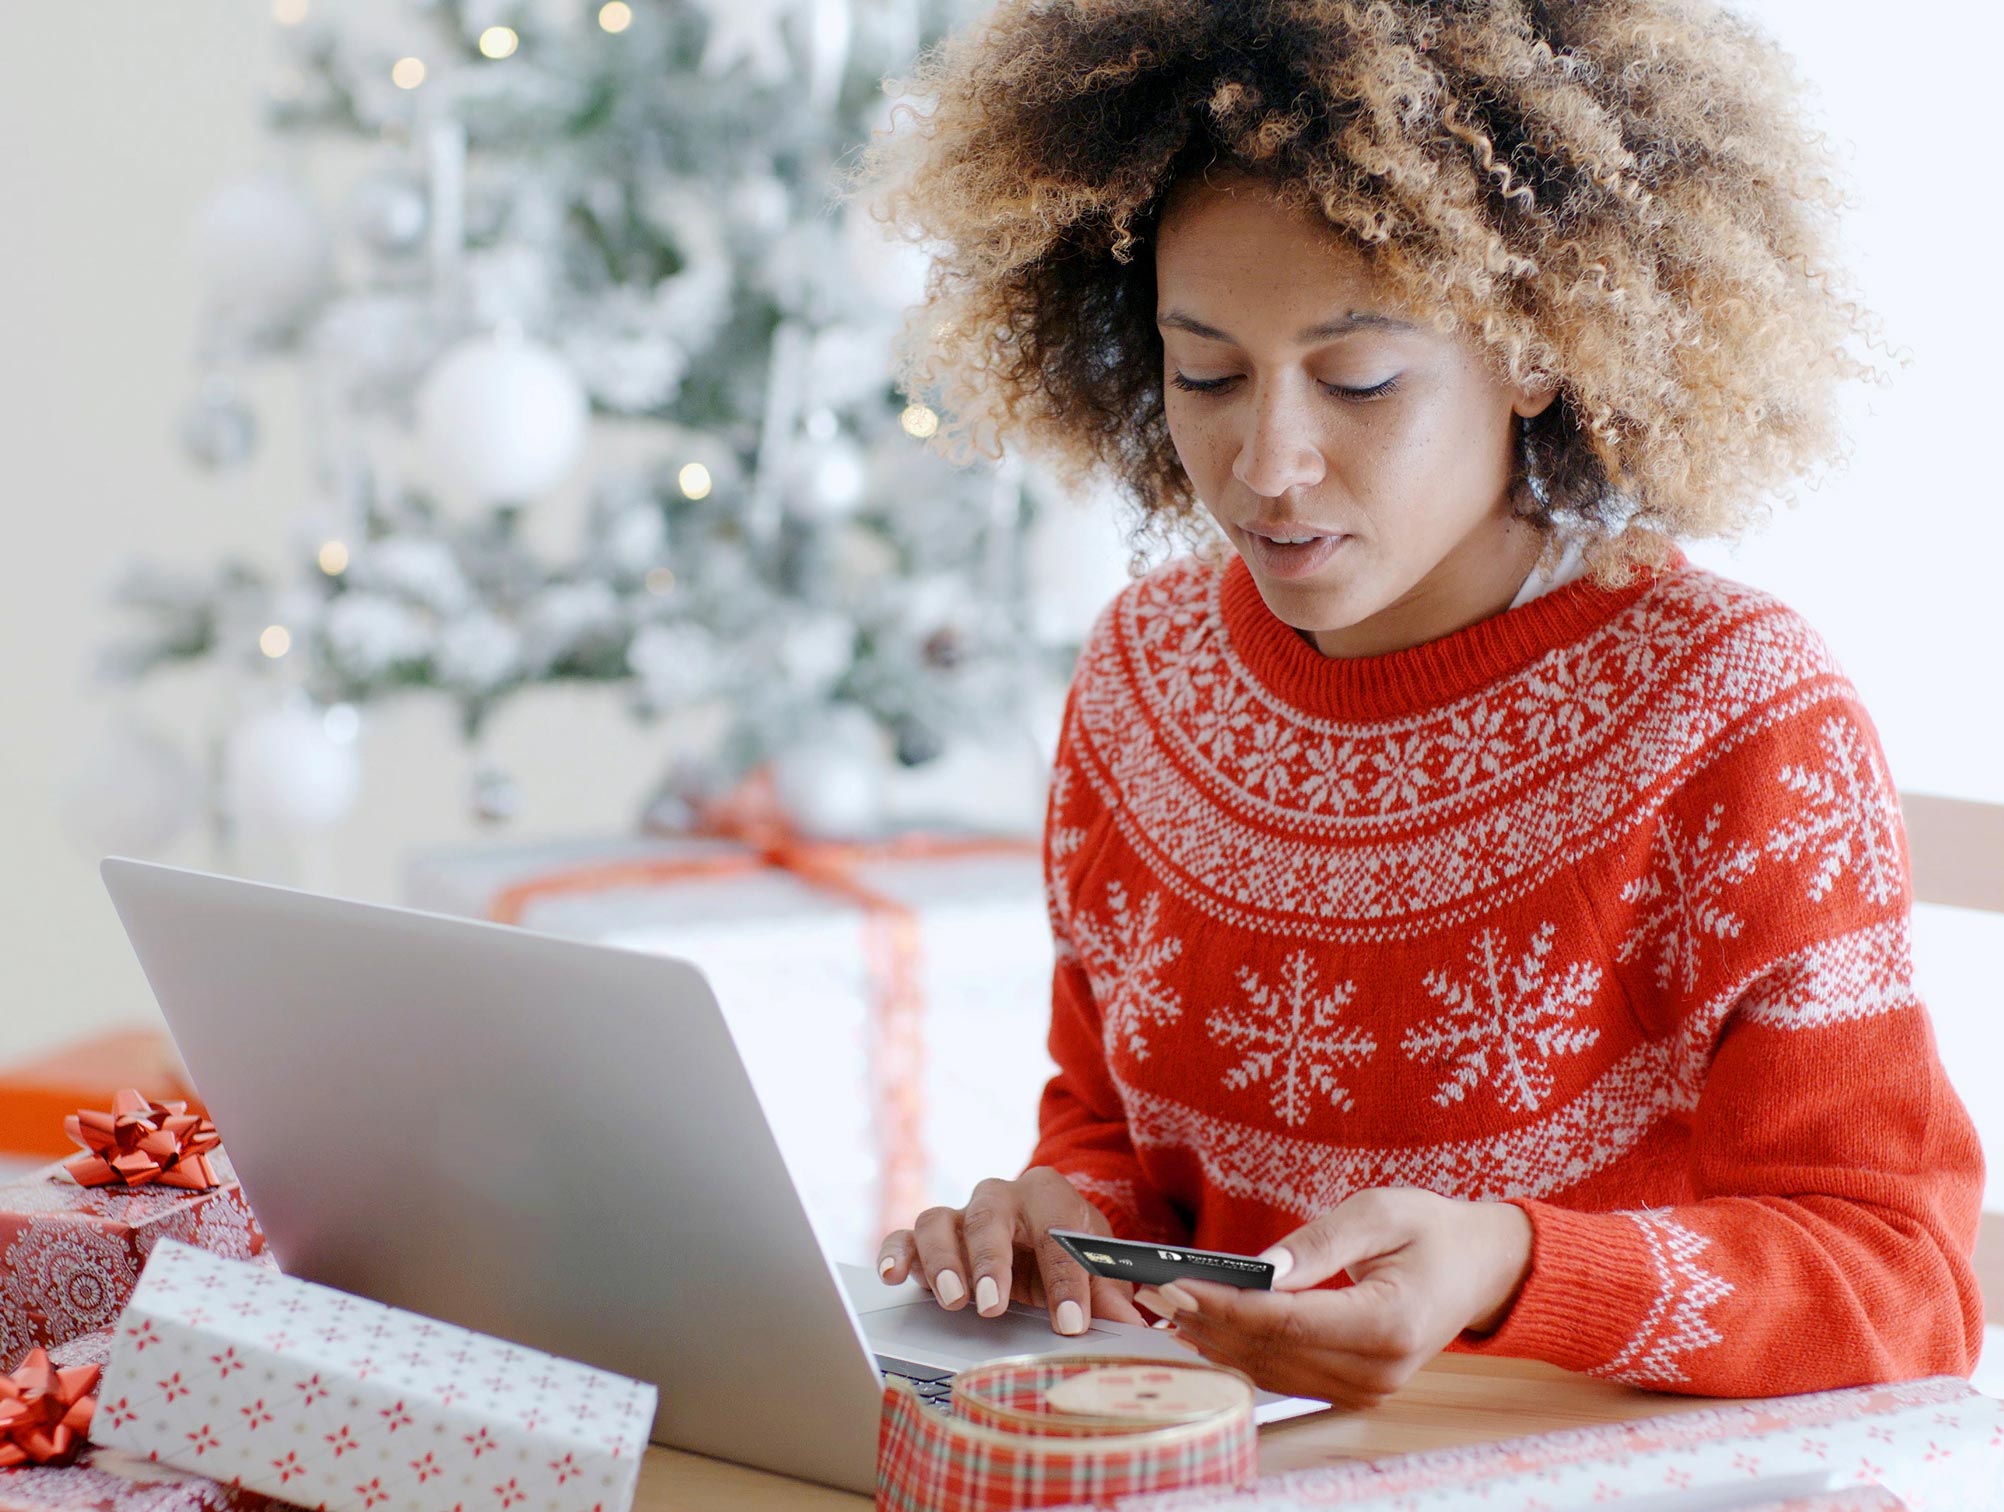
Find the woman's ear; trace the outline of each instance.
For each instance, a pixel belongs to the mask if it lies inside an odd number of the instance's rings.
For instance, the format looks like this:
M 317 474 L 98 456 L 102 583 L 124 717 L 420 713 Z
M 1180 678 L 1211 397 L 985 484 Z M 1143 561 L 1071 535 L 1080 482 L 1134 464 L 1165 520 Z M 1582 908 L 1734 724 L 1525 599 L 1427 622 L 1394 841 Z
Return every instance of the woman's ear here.
M 1520 390 L 1512 406 L 1514 413 L 1525 419 L 1532 418 L 1541 413 L 1556 399 L 1560 385 L 1554 382 L 1530 389 Z

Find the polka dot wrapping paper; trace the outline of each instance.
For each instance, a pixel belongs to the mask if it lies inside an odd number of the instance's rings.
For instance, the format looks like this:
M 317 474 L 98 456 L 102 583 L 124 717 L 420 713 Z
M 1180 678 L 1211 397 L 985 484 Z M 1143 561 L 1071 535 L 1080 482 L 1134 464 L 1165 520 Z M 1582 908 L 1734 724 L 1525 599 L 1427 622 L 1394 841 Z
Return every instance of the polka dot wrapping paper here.
M 298 1505 L 334 1512 L 626 1512 L 658 1401 L 653 1386 L 170 1241 L 158 1246 L 117 1328 L 91 1431 L 92 1441 Z
M 164 1240 L 178 1240 L 228 1257 L 263 1258 L 266 1244 L 225 1157 L 219 1151 L 210 1159 L 222 1184 L 208 1191 L 194 1192 L 155 1185 L 134 1188 L 80 1186 L 59 1162 L 0 1186 L 0 1369 L 12 1369 L 34 1348 L 54 1349 L 76 1337 L 112 1326 L 129 1299 L 154 1248 Z

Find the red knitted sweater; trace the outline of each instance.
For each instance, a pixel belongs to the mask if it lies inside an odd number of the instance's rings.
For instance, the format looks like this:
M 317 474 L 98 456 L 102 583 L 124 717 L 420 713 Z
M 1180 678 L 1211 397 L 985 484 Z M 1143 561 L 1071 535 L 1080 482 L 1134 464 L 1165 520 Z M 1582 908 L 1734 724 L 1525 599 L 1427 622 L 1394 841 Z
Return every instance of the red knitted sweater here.
M 1983 1331 L 1972 1258 L 1984 1167 L 1970 1117 L 1946 1078 L 1912 975 L 1906 836 L 1876 728 L 1818 632 L 1773 596 L 1695 567 L 1681 554 L 1616 591 L 1580 577 L 1522 605 L 1408 650 L 1352 659 L 1326 658 L 1268 611 L 1245 564 L 1176 559 L 1121 591 L 1089 635 L 1067 701 L 1047 815 L 1044 864 L 1056 952 L 1049 1080 L 1031 1164 L 1055 1166 L 1106 1214 L 1116 1234 L 1255 1253 L 1360 1188 L 1399 1186 L 1519 1205 L 1532 1222 L 1532 1267 L 1501 1327 L 1449 1349 L 1532 1358 L 1650 1388 L 1726 1396 L 1781 1394 L 1973 1369 Z

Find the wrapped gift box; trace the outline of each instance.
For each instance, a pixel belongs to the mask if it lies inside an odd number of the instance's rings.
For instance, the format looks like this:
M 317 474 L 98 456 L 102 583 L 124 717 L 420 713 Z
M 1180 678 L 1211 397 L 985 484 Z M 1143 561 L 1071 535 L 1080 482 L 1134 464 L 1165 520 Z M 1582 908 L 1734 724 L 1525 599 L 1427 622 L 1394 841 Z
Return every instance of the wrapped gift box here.
M 1121 1498 L 1116 1512 L 1185 1512 L 1215 1507 L 1236 1512 L 1291 1512 L 1330 1506 L 1361 1512 L 1493 1512 L 1499 1508 L 1575 1509 L 1631 1506 L 1638 1512 L 1735 1509 L 1908 1507 L 1914 1512 L 1992 1512 L 2004 1504 L 2004 1402 L 1977 1392 L 1961 1377 L 1946 1377 L 1742 1402 L 1601 1426 L 1511 1439 L 1477 1447 L 1405 1455 L 1268 1476 L 1229 1499 L 1197 1490 Z
M 24 1467 L 0 1473 L 0 1512 L 291 1512 L 270 1498 L 116 1451 L 87 1448 L 74 1465 Z
M 131 1296 L 150 1255 L 163 1240 L 175 1238 L 221 1255 L 264 1260 L 265 1242 L 223 1151 L 209 1157 L 222 1184 L 204 1193 L 157 1186 L 79 1186 L 59 1162 L 0 1186 L 0 1368 L 13 1368 L 33 1347 L 54 1348 L 80 1335 L 112 1327 Z
M 940 836 L 937 851 L 916 846 L 805 847 L 801 866 L 731 839 L 633 838 L 438 852 L 416 858 L 407 869 L 406 900 L 423 909 L 514 922 L 538 930 L 689 959 L 708 976 L 823 1245 L 835 1258 L 870 1265 L 883 1235 L 936 1202 L 960 1207 L 982 1177 L 1017 1175 L 1035 1144 L 1037 1099 L 1054 1068 L 1047 1054 L 1052 950 L 1036 842 L 1018 837 Z M 822 872 L 832 871 L 890 907 L 871 907 Z
M 90 1435 L 94 1444 L 155 1458 L 176 1468 L 330 1512 L 626 1512 L 657 1405 L 654 1387 L 170 1241 L 159 1245 L 119 1324 Z

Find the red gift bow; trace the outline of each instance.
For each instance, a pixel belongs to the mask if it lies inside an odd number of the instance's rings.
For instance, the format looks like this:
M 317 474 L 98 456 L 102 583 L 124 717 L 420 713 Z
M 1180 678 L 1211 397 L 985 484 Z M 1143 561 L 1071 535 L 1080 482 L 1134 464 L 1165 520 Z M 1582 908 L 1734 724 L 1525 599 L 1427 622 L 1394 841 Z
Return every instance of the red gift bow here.
M 59 1370 L 52 1366 L 45 1350 L 37 1346 L 11 1376 L 0 1374 L 0 1470 L 10 1470 L 25 1464 L 64 1465 L 71 1463 L 84 1445 L 96 1404 L 93 1393 L 100 1379 L 101 1365 L 78 1366 Z
M 67 1136 L 88 1152 L 68 1159 L 65 1167 L 82 1186 L 157 1184 L 194 1191 L 207 1191 L 220 1183 L 205 1153 L 221 1143 L 215 1127 L 206 1117 L 188 1113 L 186 1101 L 152 1102 L 135 1088 L 115 1093 L 111 1113 L 83 1110 L 64 1119 Z

